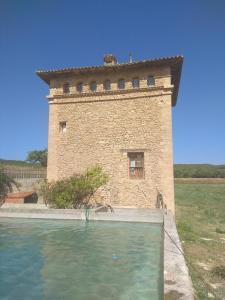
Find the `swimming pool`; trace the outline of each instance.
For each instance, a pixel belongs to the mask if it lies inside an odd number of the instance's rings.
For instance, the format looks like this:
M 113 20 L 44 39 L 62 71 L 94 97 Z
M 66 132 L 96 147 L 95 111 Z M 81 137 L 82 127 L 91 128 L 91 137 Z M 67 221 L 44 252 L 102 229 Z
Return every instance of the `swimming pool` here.
M 64 220 L 10 219 L 5 218 L 0 220 L 0 298 L 5 300 L 26 299 L 38 300 L 42 299 L 67 300 L 96 300 L 105 299 L 128 300 L 163 299 L 163 243 L 162 224 L 100 221 Z

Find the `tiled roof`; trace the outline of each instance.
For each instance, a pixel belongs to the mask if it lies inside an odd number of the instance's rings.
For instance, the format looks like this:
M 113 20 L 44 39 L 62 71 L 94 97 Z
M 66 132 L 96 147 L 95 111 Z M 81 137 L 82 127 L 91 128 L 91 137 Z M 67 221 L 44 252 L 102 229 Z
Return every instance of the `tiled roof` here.
M 60 69 L 41 70 L 37 70 L 36 72 L 41 78 L 41 74 L 46 73 L 65 73 L 73 71 L 79 71 L 102 70 L 118 68 L 124 67 L 135 66 L 139 66 L 151 64 L 166 63 L 178 61 L 183 61 L 183 56 L 179 55 L 177 56 L 167 57 L 151 59 L 149 60 L 136 61 L 129 63 L 120 63 L 113 65 L 103 65 L 93 66 L 75 67 L 71 67 Z
M 157 58 L 148 60 L 145 60 L 128 63 L 123 63 L 112 65 L 87 66 L 85 67 L 72 67 L 60 69 L 50 70 L 40 70 L 36 71 L 37 75 L 48 84 L 53 77 L 58 77 L 58 76 L 67 74 L 69 75 L 76 74 L 99 73 L 103 72 L 118 71 L 122 69 L 134 69 L 138 67 L 149 66 L 163 66 L 163 65 L 171 67 L 172 84 L 174 84 L 173 103 L 175 106 L 179 87 L 180 78 L 183 60 L 183 55 L 177 55 L 177 56 Z

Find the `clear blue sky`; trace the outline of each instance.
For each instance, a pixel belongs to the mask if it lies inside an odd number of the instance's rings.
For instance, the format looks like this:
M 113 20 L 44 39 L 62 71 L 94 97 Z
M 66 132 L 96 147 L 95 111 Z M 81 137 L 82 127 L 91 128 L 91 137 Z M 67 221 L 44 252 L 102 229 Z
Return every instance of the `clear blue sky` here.
M 42 149 L 47 147 L 48 115 L 48 106 L 45 97 L 48 93 L 48 86 L 35 75 L 35 70 L 76 66 L 97 65 L 102 64 L 102 58 L 105 53 L 114 53 L 120 62 L 126 62 L 128 58 L 128 53 L 132 51 L 134 60 L 139 60 L 181 54 L 185 57 L 177 106 L 173 110 L 174 162 L 179 163 L 225 163 L 225 0 L 177 0 L 166 1 L 154 0 L 118 1 L 96 0 L 92 1 L 54 0 L 0 0 L 0 90 L 1 99 L 0 114 L 0 158 L 11 159 L 25 159 L 27 152 L 34 149 Z

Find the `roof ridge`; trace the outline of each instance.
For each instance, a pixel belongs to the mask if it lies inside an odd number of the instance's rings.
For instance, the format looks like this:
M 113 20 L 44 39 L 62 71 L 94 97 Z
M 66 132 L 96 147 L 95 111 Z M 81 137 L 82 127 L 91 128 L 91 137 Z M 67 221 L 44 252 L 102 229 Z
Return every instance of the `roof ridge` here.
M 177 56 L 172 56 L 162 57 L 150 59 L 143 60 L 130 62 L 118 63 L 114 65 L 105 66 L 105 65 L 86 66 L 74 67 L 69 67 L 57 69 L 53 69 L 45 70 L 41 69 L 36 71 L 37 74 L 43 73 L 60 72 L 66 71 L 81 70 L 97 69 L 106 68 L 114 68 L 120 66 L 124 66 L 133 65 L 141 63 L 154 62 L 166 60 L 181 59 L 183 59 L 183 55 L 175 55 Z

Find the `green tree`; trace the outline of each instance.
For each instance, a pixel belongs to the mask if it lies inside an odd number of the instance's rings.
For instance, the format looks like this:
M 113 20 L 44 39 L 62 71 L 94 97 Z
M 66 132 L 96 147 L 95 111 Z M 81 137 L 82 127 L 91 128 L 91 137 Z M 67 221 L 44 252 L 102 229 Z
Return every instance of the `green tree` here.
M 35 150 L 28 152 L 28 154 L 26 160 L 28 162 L 32 164 L 38 164 L 43 167 L 46 167 L 47 165 L 47 149 L 43 149 L 45 150 Z
M 13 186 L 17 187 L 18 188 L 19 186 L 17 182 L 12 178 L 5 173 L 3 169 L 4 168 L 0 168 L 0 206 L 3 203 L 5 198 L 8 193 L 13 191 Z

